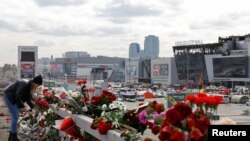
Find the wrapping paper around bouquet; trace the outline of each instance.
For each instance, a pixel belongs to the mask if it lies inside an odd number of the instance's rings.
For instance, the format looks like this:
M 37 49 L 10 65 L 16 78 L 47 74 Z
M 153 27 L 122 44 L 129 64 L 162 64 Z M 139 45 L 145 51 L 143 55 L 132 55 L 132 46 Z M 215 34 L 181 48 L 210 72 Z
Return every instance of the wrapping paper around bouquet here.
M 55 126 L 52 126 L 55 128 L 63 132 L 72 137 L 77 138 L 79 139 L 77 140 L 81 140 L 82 138 L 81 133 L 80 135 L 80 131 L 77 127 L 73 121 L 73 124 L 63 130 L 61 130 L 61 125 L 63 122 L 63 120 L 56 120 L 55 122 Z
M 79 130 L 76 125 L 73 125 L 69 127 L 66 129 L 60 131 L 62 131 L 69 135 L 70 136 L 77 138 L 81 137 L 80 131 Z

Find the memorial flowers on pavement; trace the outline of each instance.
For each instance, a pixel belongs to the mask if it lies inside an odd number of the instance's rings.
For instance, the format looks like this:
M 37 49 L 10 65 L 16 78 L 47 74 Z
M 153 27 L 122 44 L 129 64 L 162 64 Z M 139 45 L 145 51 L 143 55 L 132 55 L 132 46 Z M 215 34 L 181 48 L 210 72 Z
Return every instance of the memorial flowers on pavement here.
M 115 95 L 112 93 L 104 90 L 100 96 L 93 96 L 91 100 L 91 108 L 94 119 L 95 118 L 91 126 L 92 129 L 98 129 L 99 133 L 104 135 L 105 133 L 106 135 L 107 131 L 113 129 L 118 128 L 120 127 L 120 123 L 122 123 L 123 117 L 126 110 L 126 106 L 121 102 L 119 101 L 115 101 L 116 99 Z

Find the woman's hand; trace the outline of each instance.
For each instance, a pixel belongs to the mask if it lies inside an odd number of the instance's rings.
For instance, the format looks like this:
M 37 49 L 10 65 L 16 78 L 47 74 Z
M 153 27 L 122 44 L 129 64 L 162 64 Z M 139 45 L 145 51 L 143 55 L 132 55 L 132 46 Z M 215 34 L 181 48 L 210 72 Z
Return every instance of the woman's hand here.
M 23 112 L 28 112 L 30 110 L 26 108 L 22 108 L 18 111 Z

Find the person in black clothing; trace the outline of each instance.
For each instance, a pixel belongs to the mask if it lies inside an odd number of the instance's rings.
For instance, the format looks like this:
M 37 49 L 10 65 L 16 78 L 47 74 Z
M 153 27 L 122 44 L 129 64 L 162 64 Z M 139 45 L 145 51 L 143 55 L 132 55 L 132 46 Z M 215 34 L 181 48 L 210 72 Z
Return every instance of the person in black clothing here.
M 32 102 L 32 95 L 41 84 L 42 86 L 43 80 L 41 75 L 34 77 L 33 79 L 27 82 L 23 81 L 17 81 L 11 85 L 7 87 L 4 91 L 4 96 L 3 98 L 11 114 L 12 119 L 10 133 L 8 140 L 9 141 L 20 141 L 17 137 L 17 124 L 19 116 L 19 111 L 27 111 L 25 108 L 24 102 L 25 102 L 29 105 L 30 109 L 29 109 L 31 112 L 34 106 L 34 105 Z

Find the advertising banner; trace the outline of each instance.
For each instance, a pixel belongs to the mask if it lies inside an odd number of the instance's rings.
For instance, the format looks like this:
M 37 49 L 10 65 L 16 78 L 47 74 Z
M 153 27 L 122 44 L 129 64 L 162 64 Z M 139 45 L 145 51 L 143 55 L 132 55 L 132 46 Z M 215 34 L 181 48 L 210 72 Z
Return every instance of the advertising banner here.
M 52 77 L 59 76 L 65 75 L 64 74 L 63 64 L 51 64 L 51 73 Z
M 126 69 L 126 74 L 129 76 L 137 76 L 137 67 L 135 66 L 128 66 Z
M 168 76 L 168 64 L 154 64 L 153 67 L 153 75 L 156 76 Z
M 24 63 L 26 64 L 21 64 L 21 69 L 20 67 L 21 73 L 21 78 L 33 78 L 35 75 L 35 64 L 34 64 Z

